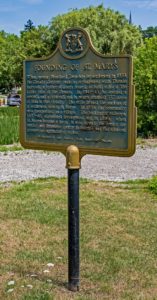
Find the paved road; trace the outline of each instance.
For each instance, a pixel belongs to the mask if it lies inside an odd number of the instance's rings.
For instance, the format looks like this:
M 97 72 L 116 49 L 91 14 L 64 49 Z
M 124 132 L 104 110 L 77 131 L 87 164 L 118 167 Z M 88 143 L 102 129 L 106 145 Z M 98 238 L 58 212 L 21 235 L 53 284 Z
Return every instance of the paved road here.
M 85 156 L 82 160 L 82 167 L 80 172 L 80 176 L 85 178 L 97 180 L 124 181 L 124 180 L 149 178 L 154 175 L 157 175 L 157 148 L 150 147 L 142 148 L 138 147 L 136 152 L 134 156 L 129 158 L 108 157 L 89 155 Z M 66 176 L 67 172 L 65 168 L 65 158 L 62 154 L 54 153 L 55 152 L 49 153 L 40 151 L 24 150 L 25 151 L 2 153 L 0 153 L 0 182 L 17 181 L 29 180 L 29 179 L 53 176 L 59 177 Z

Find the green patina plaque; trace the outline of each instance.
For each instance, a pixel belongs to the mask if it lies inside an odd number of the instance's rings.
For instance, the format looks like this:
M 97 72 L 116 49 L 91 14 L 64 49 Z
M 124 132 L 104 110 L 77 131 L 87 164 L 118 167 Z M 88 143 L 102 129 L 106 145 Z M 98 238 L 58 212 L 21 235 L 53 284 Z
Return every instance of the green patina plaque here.
M 27 148 L 60 151 L 65 154 L 66 150 L 69 145 L 76 145 L 79 149 L 81 156 L 88 154 L 113 155 L 116 156 L 131 156 L 135 151 L 136 127 L 136 110 L 134 102 L 134 94 L 132 62 L 132 57 L 128 55 L 118 56 L 105 56 L 97 52 L 93 47 L 89 37 L 86 31 L 80 28 L 72 28 L 65 31 L 61 37 L 57 49 L 50 57 L 39 59 L 29 59 L 24 62 L 24 79 L 23 98 L 21 108 L 21 142 L 23 146 Z

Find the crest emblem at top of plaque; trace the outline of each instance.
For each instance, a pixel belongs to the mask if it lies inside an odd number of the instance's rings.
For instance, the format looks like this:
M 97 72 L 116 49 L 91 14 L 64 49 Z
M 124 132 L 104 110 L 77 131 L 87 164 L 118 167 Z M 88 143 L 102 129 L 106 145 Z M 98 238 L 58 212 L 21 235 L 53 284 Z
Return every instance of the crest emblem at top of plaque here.
M 88 35 L 85 30 L 77 28 L 72 28 L 67 30 L 66 30 L 61 37 L 59 45 L 60 50 L 63 56 L 70 59 L 76 59 L 82 57 L 87 52 L 89 45 L 89 39 Z

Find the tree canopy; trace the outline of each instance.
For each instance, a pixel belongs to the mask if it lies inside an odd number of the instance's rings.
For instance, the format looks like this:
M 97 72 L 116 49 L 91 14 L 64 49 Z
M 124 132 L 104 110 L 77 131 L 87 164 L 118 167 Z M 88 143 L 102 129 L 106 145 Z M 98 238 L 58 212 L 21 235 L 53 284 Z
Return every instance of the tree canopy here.
M 157 37 L 155 36 L 154 38 L 146 39 L 144 44 L 137 50 L 137 54 L 135 60 L 135 72 L 134 76 L 136 87 L 136 101 L 138 109 L 138 132 L 145 136 L 153 135 L 157 135 Z
M 31 30 L 22 31 L 20 37 L 13 34 L 8 34 L 3 31 L 0 32 L 0 53 L 1 57 L 0 64 L 0 89 L 4 89 L 9 90 L 15 85 L 20 85 L 22 82 L 22 78 L 23 60 L 29 57 L 41 57 L 50 54 L 50 44 L 51 46 L 48 27 L 41 25 L 35 28 L 34 26 Z
M 21 34 L 21 38 L 20 38 L 23 48 L 24 57 L 26 58 L 31 57 L 41 57 L 50 54 L 51 50 L 51 39 L 48 26 L 44 26 L 40 25 L 39 26 L 35 28 L 35 27 L 30 30 L 26 31 L 23 31 Z
M 151 26 L 147 27 L 147 29 L 143 30 L 141 30 L 141 31 L 144 38 L 150 38 L 154 36 L 157 36 L 157 26 L 153 27 L 154 26 Z
M 91 7 L 78 10 L 76 9 L 62 15 L 59 15 L 53 18 L 48 26 L 44 26 L 40 25 L 36 28 L 30 18 L 24 26 L 24 28 L 19 37 L 13 34 L 8 34 L 3 31 L 0 32 L 0 52 L 1 56 L 0 67 L 0 89 L 3 88 L 10 89 L 15 83 L 19 85 L 22 81 L 22 64 L 24 59 L 28 57 L 40 57 L 50 55 L 56 47 L 61 33 L 66 29 L 70 27 L 81 27 L 87 30 L 90 34 L 94 46 L 102 53 L 108 53 L 119 54 L 126 53 L 133 54 L 135 50 L 141 43 L 141 34 L 139 29 L 128 22 L 125 16 L 116 11 L 116 12 L 110 9 L 105 9 L 102 5 L 95 7 L 91 6 Z
M 21 43 L 20 38 L 13 34 L 7 34 L 3 32 L 5 31 L 1 31 L 0 34 L 0 54 L 1 58 L 0 63 L 0 89 L 4 88 L 8 90 L 16 83 L 21 83 L 21 66 L 23 58 L 22 52 L 21 49 Z
M 65 14 L 59 15 L 51 20 L 50 25 L 50 31 L 52 36 L 53 48 L 54 49 L 59 38 L 62 32 L 66 29 L 70 27 L 81 27 L 87 30 L 91 37 L 92 41 L 94 45 L 100 53 L 119 54 L 125 53 L 129 54 L 133 54 L 136 48 L 140 45 L 142 41 L 142 37 L 139 29 L 135 26 L 129 23 L 125 16 L 116 11 L 109 9 L 105 9 L 102 4 L 101 6 L 85 8 L 79 10 L 75 9 Z

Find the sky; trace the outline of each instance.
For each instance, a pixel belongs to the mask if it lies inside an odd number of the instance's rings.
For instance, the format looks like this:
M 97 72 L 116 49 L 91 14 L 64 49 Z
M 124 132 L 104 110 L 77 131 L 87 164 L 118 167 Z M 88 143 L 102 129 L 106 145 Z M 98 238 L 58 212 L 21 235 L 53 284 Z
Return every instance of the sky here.
M 113 9 L 120 12 L 128 18 L 131 10 L 132 17 L 132 21 L 134 25 L 141 25 L 143 29 L 147 28 L 149 26 L 157 26 L 157 0 L 0 0 L 0 30 L 4 30 L 5 32 L 19 34 L 24 28 L 24 24 L 26 24 L 28 19 L 32 20 L 35 26 L 42 25 L 48 25 L 52 18 L 60 14 L 67 13 L 70 9 L 88 7 L 91 5 L 95 6 L 99 5 L 103 3 L 104 7 Z

